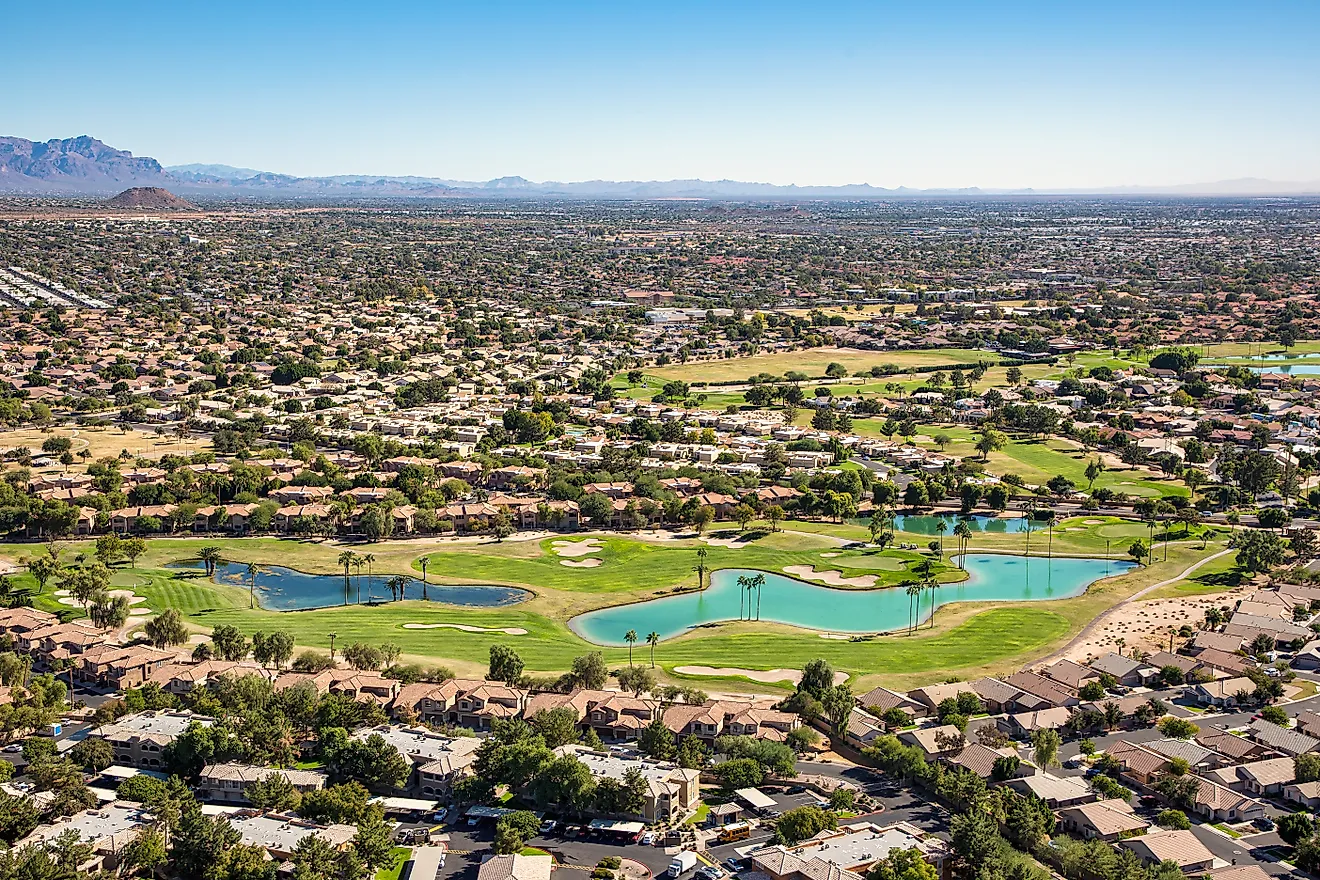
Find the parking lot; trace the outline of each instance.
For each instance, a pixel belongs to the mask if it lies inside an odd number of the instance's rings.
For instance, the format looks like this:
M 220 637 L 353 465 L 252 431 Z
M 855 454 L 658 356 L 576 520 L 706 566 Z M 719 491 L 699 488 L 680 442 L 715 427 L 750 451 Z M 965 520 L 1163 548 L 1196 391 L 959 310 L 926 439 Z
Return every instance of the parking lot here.
M 663 847 L 616 843 L 590 836 L 571 838 L 564 835 L 562 822 L 559 830 L 547 836 L 538 836 L 528 840 L 528 845 L 550 852 L 559 866 L 591 870 L 601 859 L 611 856 L 633 859 L 643 864 L 656 876 L 663 873 L 673 858 Z M 452 877 L 474 879 L 483 854 L 488 853 L 494 837 L 494 821 L 482 821 L 477 827 L 468 827 L 464 820 L 444 827 L 449 836 L 448 846 L 452 853 L 438 876 L 444 880 Z

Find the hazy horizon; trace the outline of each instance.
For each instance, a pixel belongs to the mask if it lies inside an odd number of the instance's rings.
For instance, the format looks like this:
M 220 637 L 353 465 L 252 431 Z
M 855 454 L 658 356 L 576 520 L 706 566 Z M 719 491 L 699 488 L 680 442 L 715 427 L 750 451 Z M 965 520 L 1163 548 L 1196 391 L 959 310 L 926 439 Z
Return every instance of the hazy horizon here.
M 478 9 L 403 3 L 388 9 L 336 4 L 192 8 L 145 3 L 106 9 L 76 0 L 53 23 L 40 7 L 16 7 L 1 43 L 27 87 L 6 92 L 4 134 L 43 140 L 87 134 L 168 166 L 208 162 L 298 176 L 389 175 L 480 181 L 515 175 L 534 181 L 721 179 L 801 186 L 871 185 L 885 188 L 1083 189 L 1200 184 L 1249 178 L 1298 183 L 1320 182 L 1320 6 L 1297 1 L 1256 8 L 1227 3 L 1114 3 L 1067 7 L 1021 1 L 993 9 L 969 2 L 787 5 L 727 3 L 714 10 L 686 2 L 639 8 L 583 3 L 568 9 L 514 2 L 484 4 Z

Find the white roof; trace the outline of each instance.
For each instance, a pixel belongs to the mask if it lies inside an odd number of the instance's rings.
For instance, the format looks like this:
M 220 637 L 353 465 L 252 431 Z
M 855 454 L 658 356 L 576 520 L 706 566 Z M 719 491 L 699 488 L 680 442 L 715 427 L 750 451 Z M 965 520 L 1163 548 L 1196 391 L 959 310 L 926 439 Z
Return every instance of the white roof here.
M 752 807 L 756 809 L 766 809 L 775 807 L 776 802 L 757 788 L 743 788 L 735 791 L 735 795 Z

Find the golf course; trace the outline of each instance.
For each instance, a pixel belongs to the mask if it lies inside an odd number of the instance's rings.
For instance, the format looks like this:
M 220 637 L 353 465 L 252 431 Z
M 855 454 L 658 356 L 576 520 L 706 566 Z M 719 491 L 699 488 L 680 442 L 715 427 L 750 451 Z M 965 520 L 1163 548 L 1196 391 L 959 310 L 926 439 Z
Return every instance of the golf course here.
M 519 652 L 531 673 L 566 671 L 575 656 L 600 649 L 612 665 L 626 662 L 630 651 L 608 625 L 569 626 L 575 618 L 682 599 L 707 615 L 686 625 L 669 610 L 666 625 L 642 612 L 626 619 L 640 637 L 632 651 L 654 657 L 658 673 L 670 680 L 692 680 L 672 670 L 691 665 L 748 669 L 799 668 L 811 658 L 824 657 L 862 686 L 930 681 L 931 674 L 965 677 L 1009 670 L 1055 649 L 1103 610 L 1225 548 L 1226 533 L 1204 526 L 1153 533 L 1142 523 L 1105 517 L 1077 517 L 1027 531 L 975 531 L 963 549 L 950 532 L 935 540 L 924 523 L 920 533 L 896 532 L 892 548 L 870 547 L 864 524 L 792 521 L 779 531 L 718 525 L 705 534 L 633 533 L 524 534 L 508 540 L 436 538 L 371 543 L 279 538 L 155 538 L 134 565 L 116 563 L 111 586 L 135 595 L 130 632 L 152 613 L 175 607 L 199 634 L 224 623 L 245 632 L 286 630 L 301 649 L 357 642 L 398 645 L 406 661 L 443 664 L 464 675 L 484 672 L 491 644 L 509 644 Z M 274 597 L 307 588 L 293 577 L 317 576 L 316 607 L 283 611 L 264 606 Z M 36 607 L 71 613 L 55 579 L 33 597 Z M 1154 535 L 1154 553 L 1146 566 L 1135 566 L 1124 550 L 1132 540 Z M 225 564 L 213 579 L 196 565 L 202 547 L 216 547 Z M 9 545 L 0 556 L 19 566 L 43 545 Z M 65 542 L 57 551 L 69 560 L 92 551 L 91 543 Z M 398 575 L 414 579 L 397 602 L 385 585 Z M 444 591 L 458 584 L 508 588 L 488 597 L 480 590 Z M 759 574 L 766 580 L 764 609 L 760 588 L 738 595 Z M 841 616 L 822 618 L 818 605 L 837 601 Z M 347 549 L 366 563 L 346 568 L 339 559 Z M 866 612 L 888 632 L 864 631 Z M 36 589 L 30 574 L 18 573 L 14 583 Z M 646 632 L 663 629 L 657 645 L 645 645 Z M 426 601 L 417 591 L 426 557 Z

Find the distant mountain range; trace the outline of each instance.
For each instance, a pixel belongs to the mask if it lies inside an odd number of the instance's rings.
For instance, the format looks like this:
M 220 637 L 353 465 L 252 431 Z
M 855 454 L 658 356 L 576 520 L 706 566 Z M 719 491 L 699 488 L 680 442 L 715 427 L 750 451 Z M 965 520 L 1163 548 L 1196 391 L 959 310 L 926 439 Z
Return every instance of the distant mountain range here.
M 350 175 L 299 177 L 219 164 L 193 164 L 163 167 L 155 160 L 115 149 L 88 135 L 39 143 L 16 137 L 0 137 L 0 193 L 46 195 L 99 195 L 116 193 L 128 187 L 158 187 L 194 196 L 288 199 L 381 198 L 461 198 L 784 199 L 842 198 L 851 199 L 938 196 L 1090 195 L 1277 196 L 1320 194 L 1320 181 L 1280 182 L 1251 178 L 1200 184 L 1161 186 L 1127 186 L 1090 189 L 942 189 L 884 188 L 863 184 L 836 186 L 796 186 L 724 180 L 534 182 L 515 175 L 482 182 L 408 176 Z

